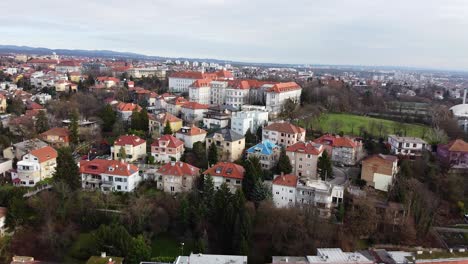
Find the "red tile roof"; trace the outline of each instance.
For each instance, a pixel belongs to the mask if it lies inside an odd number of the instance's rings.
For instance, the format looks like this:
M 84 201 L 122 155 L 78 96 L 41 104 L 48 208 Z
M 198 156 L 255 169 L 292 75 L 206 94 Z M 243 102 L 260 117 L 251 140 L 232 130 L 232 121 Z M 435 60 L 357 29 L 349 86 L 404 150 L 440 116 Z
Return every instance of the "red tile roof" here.
M 311 142 L 298 142 L 286 148 L 287 153 L 288 152 L 297 152 L 309 154 L 314 155 L 320 155 L 324 150 L 323 146 L 319 144 Z
M 278 176 L 273 180 L 273 184 L 278 185 L 286 186 L 291 187 L 296 187 L 298 178 L 296 175 L 290 174 L 286 174 L 288 175 L 282 175 Z
M 209 107 L 209 105 L 203 104 L 201 104 L 197 102 L 189 102 L 185 103 L 182 107 L 182 108 L 193 109 L 193 110 L 208 109 Z
M 41 110 L 45 108 L 41 105 L 33 101 L 28 101 L 26 104 L 26 108 L 29 110 Z
M 204 79 L 205 77 L 203 73 L 202 72 L 188 71 L 181 71 L 179 72 L 175 72 L 170 75 L 171 78 L 178 78 L 195 79 Z
M 284 133 L 291 134 L 305 133 L 305 129 L 301 127 L 296 126 L 286 122 L 276 122 L 278 123 L 273 123 L 265 127 L 264 130 L 267 130 L 280 132 Z
M 288 82 L 286 83 L 278 83 L 276 84 L 267 91 L 271 92 L 280 93 L 294 90 L 298 90 L 302 88 L 296 83 L 294 82 Z
M 191 84 L 191 87 L 197 88 L 206 87 L 210 87 L 210 84 L 212 80 L 210 79 L 199 79 L 195 81 Z
M 184 98 L 185 97 L 180 97 L 180 96 L 176 98 L 172 101 L 169 103 L 176 105 L 183 105 L 189 102 L 189 101 Z
M 159 168 L 157 172 L 162 175 L 177 176 L 196 176 L 200 173 L 199 172 L 200 169 L 196 167 L 186 163 L 182 162 L 178 161 L 180 162 L 171 162 L 166 164 Z
M 267 84 L 276 84 L 273 82 L 267 82 L 250 79 L 246 80 L 233 80 L 228 82 L 228 87 L 239 89 L 254 89 L 259 88 L 264 85 Z
M 360 143 L 353 140 L 353 139 L 346 137 L 336 136 L 328 134 L 326 134 L 321 137 L 314 140 L 314 142 L 325 145 L 329 145 L 333 147 L 342 147 L 353 148 L 357 147 Z
M 160 147 L 161 142 L 168 142 L 166 145 L 166 147 L 173 148 L 177 148 L 183 145 L 184 144 L 182 141 L 171 135 L 164 135 L 157 139 L 150 145 L 156 147 Z
M 468 143 L 460 139 L 455 139 L 457 140 L 452 141 L 447 144 L 448 145 L 448 149 L 449 151 L 458 152 L 468 152 Z
M 126 112 L 128 111 L 132 112 L 136 110 L 137 111 L 139 112 L 143 109 L 137 104 L 131 103 L 127 103 L 119 102 L 117 106 L 117 110 L 122 112 Z
M 30 154 L 38 158 L 40 164 L 44 162 L 52 159 L 56 159 L 58 155 L 56 150 L 53 148 L 49 146 L 47 146 L 42 148 L 34 150 L 31 151 Z
M 94 159 L 90 161 L 84 160 L 80 161 L 80 173 L 95 174 L 103 174 L 103 173 L 112 175 L 123 176 L 130 176 L 138 172 L 139 170 L 137 166 L 123 162 L 115 160 Z
M 203 134 L 207 134 L 207 131 L 204 130 L 193 125 L 187 129 L 187 127 L 184 128 L 184 127 L 180 129 L 177 133 L 186 135 L 191 136 L 193 136 Z M 183 131 L 188 131 L 184 133 Z
M 99 82 L 112 81 L 116 83 L 120 83 L 120 79 L 114 77 L 102 76 L 101 77 L 97 77 L 97 81 Z
M 27 63 L 38 64 L 57 64 L 58 62 L 57 60 L 43 59 L 32 59 L 28 61 L 27 62 Z
M 130 145 L 134 146 L 138 146 L 145 143 L 146 141 L 137 136 L 133 135 L 121 135 L 114 143 L 114 145 L 121 146 Z
M 217 176 L 227 178 L 243 179 L 244 178 L 245 170 L 242 166 L 234 163 L 228 162 L 219 162 L 215 164 L 215 165 L 208 169 L 202 174 L 206 175 Z
M 41 136 L 51 136 L 68 137 L 69 135 L 69 130 L 66 128 L 56 127 L 42 133 Z
M 62 61 L 56 66 L 63 66 L 74 67 L 81 66 L 81 62 L 75 61 Z

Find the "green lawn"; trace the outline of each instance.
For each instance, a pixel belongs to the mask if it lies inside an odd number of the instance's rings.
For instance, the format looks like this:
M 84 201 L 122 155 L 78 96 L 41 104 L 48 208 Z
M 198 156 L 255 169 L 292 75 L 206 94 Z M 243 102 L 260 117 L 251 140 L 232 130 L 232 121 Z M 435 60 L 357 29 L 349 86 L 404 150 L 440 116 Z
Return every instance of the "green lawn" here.
M 180 256 L 182 252 L 181 241 L 177 240 L 169 235 L 165 234 L 161 234 L 156 237 L 152 242 L 151 246 L 152 250 L 152 257 L 173 257 L 174 259 L 178 256 Z M 183 250 L 185 255 L 190 254 L 193 246 L 191 242 L 184 241 L 184 246 Z
M 376 137 L 383 136 L 390 134 L 395 134 L 399 132 L 403 135 L 418 137 L 423 137 L 428 132 L 429 127 L 422 125 L 402 123 L 389 120 L 351 114 L 331 113 L 321 114 L 319 118 L 311 120 L 299 120 L 297 124 L 308 129 L 317 130 L 321 130 L 322 132 L 335 133 L 343 132 L 344 134 L 351 135 L 359 135 L 361 130 L 363 129 Z

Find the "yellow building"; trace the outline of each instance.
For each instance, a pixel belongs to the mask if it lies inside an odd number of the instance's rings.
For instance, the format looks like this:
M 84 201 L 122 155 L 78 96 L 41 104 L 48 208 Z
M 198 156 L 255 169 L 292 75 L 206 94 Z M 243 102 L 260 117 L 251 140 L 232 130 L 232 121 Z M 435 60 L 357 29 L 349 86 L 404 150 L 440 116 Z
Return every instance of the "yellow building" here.
M 159 138 L 162 135 L 167 122 L 169 122 L 169 124 L 173 133 L 174 133 L 181 129 L 182 127 L 182 120 L 171 114 L 166 112 L 167 113 L 151 114 L 149 116 L 149 130 L 153 137 Z
M 226 161 L 233 162 L 241 157 L 245 147 L 245 140 L 244 136 L 225 128 L 215 132 L 211 134 L 206 137 L 206 150 L 208 154 L 209 148 L 213 143 L 217 146 L 219 159 L 221 161 Z

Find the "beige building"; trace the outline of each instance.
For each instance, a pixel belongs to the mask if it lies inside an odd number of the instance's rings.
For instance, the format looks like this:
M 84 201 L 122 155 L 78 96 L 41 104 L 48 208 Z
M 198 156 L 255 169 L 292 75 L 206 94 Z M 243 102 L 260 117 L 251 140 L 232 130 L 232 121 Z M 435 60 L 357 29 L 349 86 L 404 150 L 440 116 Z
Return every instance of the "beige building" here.
M 2 94 L 0 94 L 0 114 L 5 113 L 6 111 L 7 105 L 7 101 L 6 97 Z
M 286 148 L 286 153 L 290 160 L 293 169 L 292 173 L 300 177 L 307 177 L 313 179 L 317 179 L 317 167 L 318 159 L 322 154 L 325 149 L 322 145 L 312 142 L 305 142 L 301 141 L 290 146 Z
M 175 162 L 173 161 L 160 167 L 156 173 L 156 180 L 158 188 L 164 191 L 164 192 L 173 193 L 187 192 L 192 190 L 194 184 L 196 179 L 199 175 L 199 168 L 183 162 Z
M 179 139 L 171 135 L 164 135 L 154 141 L 151 146 L 151 154 L 155 159 L 156 162 L 160 162 L 165 163 L 172 161 L 179 161 L 184 152 L 184 143 Z
M 306 131 L 305 129 L 291 124 L 286 122 L 275 122 L 277 123 L 272 123 L 262 129 L 262 141 L 268 140 L 275 144 L 283 147 L 287 147 L 292 145 L 300 141 L 305 141 L 305 137 Z
M 121 148 L 124 148 L 126 156 L 124 162 L 132 162 L 145 157 L 147 153 L 147 146 L 146 141 L 137 136 L 133 135 L 123 135 L 118 138 L 114 143 L 114 145 L 111 149 L 111 154 L 114 160 L 120 159 Z
M 206 138 L 206 149 L 208 154 L 210 145 L 215 144 L 218 149 L 219 160 L 232 162 L 238 159 L 242 156 L 245 146 L 245 140 L 244 136 L 232 131 L 232 130 L 224 128 L 213 133 L 208 135 Z
M 394 178 L 398 171 L 398 160 L 396 156 L 377 154 L 379 155 L 374 155 L 367 158 L 362 161 L 361 179 L 366 181 L 367 185 L 373 187 L 378 190 L 387 191 L 392 184 Z
M 167 122 L 169 122 L 169 124 L 173 133 L 177 131 L 182 128 L 182 120 L 171 114 L 167 112 L 166 113 L 150 114 L 149 117 L 149 131 L 153 136 L 154 137 L 158 137 L 162 135 Z
M 39 149 L 33 150 L 24 156 L 22 160 L 17 163 L 17 177 L 13 177 L 13 183 L 16 185 L 31 187 L 43 180 L 52 177 L 55 171 L 56 165 L 57 152 L 53 147 L 47 146 Z
M 242 181 L 244 177 L 245 171 L 244 167 L 240 165 L 230 162 L 218 162 L 203 173 L 205 177 L 209 175 L 213 178 L 213 181 L 215 189 L 218 190 L 222 184 L 226 184 L 232 192 L 235 192 L 237 189 L 242 188 Z

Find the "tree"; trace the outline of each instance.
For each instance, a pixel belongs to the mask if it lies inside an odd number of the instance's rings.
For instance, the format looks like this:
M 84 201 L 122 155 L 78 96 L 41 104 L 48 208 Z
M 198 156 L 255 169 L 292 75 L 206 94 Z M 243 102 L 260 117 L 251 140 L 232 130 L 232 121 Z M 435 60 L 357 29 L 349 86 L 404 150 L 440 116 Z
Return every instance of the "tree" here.
M 60 182 L 60 181 L 65 183 L 69 186 L 71 190 L 76 190 L 81 187 L 81 183 L 79 169 L 74 159 L 71 149 L 69 147 L 59 148 L 58 151 L 57 164 L 56 169 L 53 175 L 55 181 Z
M 171 122 L 167 121 L 164 128 L 163 133 L 165 135 L 172 135 L 173 133 L 172 129 L 170 125 L 170 123 Z
M 257 129 L 256 134 L 257 140 L 260 141 L 262 140 L 262 135 L 263 131 L 262 126 L 259 126 Z
M 234 195 L 234 204 L 235 212 L 237 212 L 237 216 L 235 218 L 234 226 L 233 243 L 232 247 L 235 253 L 239 255 L 249 255 L 249 248 L 250 240 L 252 229 L 252 223 L 249 215 L 245 207 L 246 200 L 241 190 L 239 188 Z
M 111 105 L 108 104 L 102 109 L 99 115 L 103 122 L 102 128 L 104 132 L 111 132 L 116 121 L 117 120 L 116 113 L 112 108 Z
M 296 117 L 298 105 L 290 98 L 286 100 L 283 105 L 282 111 L 280 114 L 280 116 L 291 119 L 293 119 Z
M 118 156 L 120 161 L 126 161 L 126 157 L 127 157 L 126 151 L 124 146 L 121 146 L 119 150 Z
M 76 145 L 77 144 L 79 143 L 79 131 L 78 133 L 79 126 L 78 122 L 79 116 L 78 112 L 75 108 L 71 113 L 70 118 L 70 123 L 68 128 L 70 133 L 70 139 L 71 143 Z
M 7 110 L 6 108 L 7 113 L 11 113 L 19 116 L 23 114 L 25 111 L 25 107 L 22 100 L 19 98 L 13 98 L 12 100 L 7 102 Z
M 42 133 L 48 130 L 49 130 L 49 128 L 48 119 L 45 111 L 39 111 L 35 125 L 36 131 L 38 133 Z
M 252 145 L 256 143 L 257 143 L 256 136 L 257 135 L 255 135 L 251 132 L 250 128 L 249 128 L 246 133 L 245 136 L 245 142 L 248 144 Z
M 276 168 L 276 173 L 279 174 L 283 173 L 288 174 L 292 172 L 292 166 L 289 157 L 287 156 L 285 148 L 282 148 L 280 154 L 278 162 Z
M 261 167 L 260 161 L 258 157 L 251 157 L 244 162 L 245 174 L 244 178 L 242 182 L 242 189 L 245 196 L 248 200 L 257 203 L 263 200 L 268 196 L 268 192 L 262 182 L 263 171 Z
M 209 146 L 208 153 L 208 161 L 209 165 L 213 165 L 217 163 L 218 161 L 218 150 L 214 142 Z
M 327 151 L 324 151 L 318 160 L 318 164 L 319 175 L 322 180 L 325 180 L 333 176 L 333 173 L 332 162 L 329 156 Z

